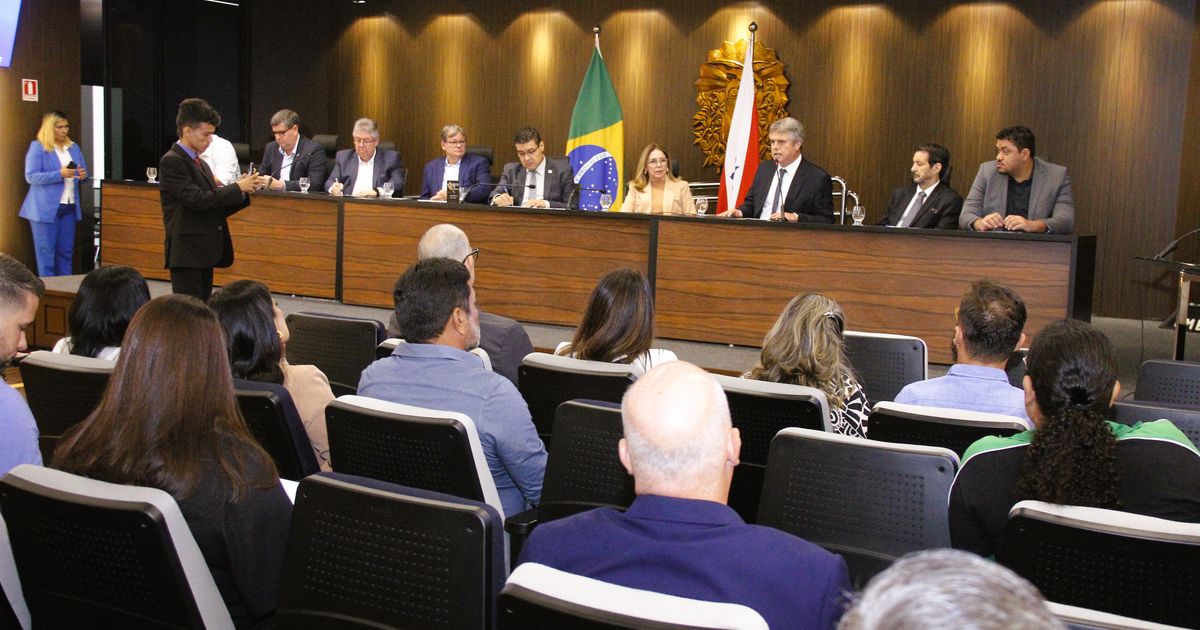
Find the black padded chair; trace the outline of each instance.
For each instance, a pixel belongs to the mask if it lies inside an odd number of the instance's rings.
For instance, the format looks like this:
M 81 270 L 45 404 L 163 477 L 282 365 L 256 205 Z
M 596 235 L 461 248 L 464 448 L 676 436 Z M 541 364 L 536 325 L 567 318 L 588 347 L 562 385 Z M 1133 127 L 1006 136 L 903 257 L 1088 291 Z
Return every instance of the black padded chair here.
M 1134 401 L 1165 404 L 1172 406 L 1200 409 L 1200 363 L 1162 360 L 1148 360 L 1141 365 L 1136 389 L 1133 395 Z
M 1200 524 L 1183 523 L 1112 510 L 1021 501 L 1010 510 L 1002 544 L 996 555 L 998 561 L 1032 582 L 1049 601 L 1175 626 L 1200 627 L 1200 599 L 1196 595 L 1200 579 Z
M 787 531 L 845 557 L 853 584 L 860 586 L 904 554 L 914 551 L 950 546 L 947 500 L 960 461 L 952 451 L 943 448 L 875 441 L 793 427 L 782 431 L 773 439 L 757 523 Z
M 831 430 L 828 403 L 824 393 L 816 389 L 802 386 L 715 375 L 724 390 L 729 406 L 733 425 L 739 430 L 742 443 L 740 463 L 735 470 L 728 503 L 747 523 L 754 523 L 758 517 L 759 503 L 771 442 L 780 430 L 790 427 L 800 427 L 823 431 Z
M 1173 627 L 1095 610 L 1061 604 L 1047 601 L 1047 607 L 1065 626 L 1069 630 L 1167 630 Z
M 310 313 L 293 313 L 285 317 L 291 336 L 286 348 L 288 362 L 299 365 L 313 364 L 326 374 L 335 395 L 356 394 L 361 372 L 375 360 L 377 347 L 386 337 L 383 323 L 373 319 L 353 318 Z
M 489 630 L 495 626 L 495 600 L 506 576 L 501 516 L 488 505 L 456 497 L 338 473 L 321 473 L 300 481 L 292 518 L 276 625 L 281 628 L 433 628 Z
M 377 150 L 388 151 L 396 151 L 396 143 L 392 141 L 384 141 L 380 140 L 377 145 Z
M 619 403 L 625 391 L 634 381 L 635 377 L 629 365 L 580 360 L 567 357 L 536 352 L 528 355 L 523 359 L 518 371 L 519 390 L 527 404 L 534 424 L 548 450 L 551 446 L 552 431 L 558 405 L 569 400 L 584 399 Z
M 249 143 L 231 142 L 232 145 L 235 151 L 236 158 L 239 164 L 239 167 L 245 168 L 251 160 Z
M 335 134 L 314 134 L 311 139 L 322 147 L 327 163 L 327 173 L 332 175 L 336 162 L 336 156 L 339 139 L 339 135 Z M 318 189 L 323 190 L 324 182 L 314 183 Z
M 1026 373 L 1027 369 L 1025 361 L 1028 353 L 1028 348 L 1019 348 L 1012 353 L 1006 363 L 1005 370 L 1007 376 L 1010 384 L 1014 387 L 1023 388 L 1023 379 Z
M 68 429 L 82 421 L 96 409 L 115 366 L 114 361 L 36 350 L 23 360 L 19 366 L 27 400 L 39 429 L 39 445 L 45 464 L 51 462 L 54 450 L 60 438 Z
M 923 340 L 912 336 L 854 331 L 846 331 L 844 338 L 847 357 L 861 380 L 862 387 L 870 403 L 893 400 L 904 386 L 928 378 L 927 346 Z
M 989 436 L 1010 436 L 1034 428 L 1028 420 L 1011 416 L 954 409 L 922 406 L 880 401 L 874 408 L 868 419 L 869 439 L 879 441 L 936 446 L 953 450 L 960 458 L 977 439 Z
M 1116 422 L 1130 425 L 1140 422 L 1149 422 L 1161 419 L 1168 419 L 1188 437 L 1194 445 L 1200 445 L 1200 410 L 1194 409 L 1127 401 L 1117 401 L 1111 409 L 1111 419 Z
M 478 155 L 486 159 L 490 170 L 495 163 L 494 161 L 493 148 L 489 145 L 474 145 L 466 147 L 466 154 Z
M 298 412 L 289 392 L 281 385 L 263 382 L 234 379 L 238 402 L 246 423 L 252 435 L 274 460 L 281 478 L 297 481 L 319 471 L 319 464 Z
M 25 601 L 15 561 L 12 555 L 12 549 L 4 520 L 0 516 L 0 629 L 7 630 L 26 630 L 32 627 L 29 611 Z
M 39 628 L 115 628 L 138 627 L 177 628 L 234 628 L 233 623 L 204 559 L 174 499 L 162 490 L 106 483 L 43 467 L 21 464 L 0 480 L 0 501 L 27 608 Z

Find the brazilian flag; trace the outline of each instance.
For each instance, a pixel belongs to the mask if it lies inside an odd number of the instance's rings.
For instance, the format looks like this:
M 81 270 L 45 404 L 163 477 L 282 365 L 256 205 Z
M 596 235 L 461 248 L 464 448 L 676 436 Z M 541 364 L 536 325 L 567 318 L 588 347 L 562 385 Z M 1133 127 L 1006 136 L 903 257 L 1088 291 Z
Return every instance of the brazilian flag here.
M 600 52 L 598 40 L 573 111 L 566 148 L 578 187 L 579 210 L 601 210 L 600 196 L 604 190 L 613 198 L 612 211 L 620 210 L 624 190 L 622 173 L 623 159 L 623 114 L 613 85 Z

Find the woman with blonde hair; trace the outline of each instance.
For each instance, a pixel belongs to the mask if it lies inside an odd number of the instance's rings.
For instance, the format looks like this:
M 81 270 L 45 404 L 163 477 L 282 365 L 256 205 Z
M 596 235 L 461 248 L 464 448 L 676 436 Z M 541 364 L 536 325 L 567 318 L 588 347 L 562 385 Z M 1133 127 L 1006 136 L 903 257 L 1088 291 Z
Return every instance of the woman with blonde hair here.
M 51 111 L 44 115 L 37 137 L 30 145 L 25 161 L 25 179 L 31 185 L 19 212 L 19 216 L 29 221 L 32 229 L 38 273 L 41 277 L 71 275 L 76 222 L 82 219 L 79 203 L 80 191 L 79 181 L 87 178 L 87 167 L 81 150 L 69 137 L 69 122 L 66 115 L 59 111 Z
M 833 428 L 836 433 L 866 438 L 867 417 L 872 410 L 846 356 L 843 339 L 844 315 L 839 305 L 833 300 L 820 294 L 808 293 L 793 298 L 766 335 L 758 364 L 743 377 L 751 379 L 808 386 L 824 391 L 828 400 Z
M 671 171 L 671 160 L 664 147 L 656 143 L 650 143 L 641 153 L 636 170 L 637 174 L 630 183 L 628 191 L 620 211 L 638 213 L 685 215 L 695 215 L 696 211 L 687 181 L 677 178 Z

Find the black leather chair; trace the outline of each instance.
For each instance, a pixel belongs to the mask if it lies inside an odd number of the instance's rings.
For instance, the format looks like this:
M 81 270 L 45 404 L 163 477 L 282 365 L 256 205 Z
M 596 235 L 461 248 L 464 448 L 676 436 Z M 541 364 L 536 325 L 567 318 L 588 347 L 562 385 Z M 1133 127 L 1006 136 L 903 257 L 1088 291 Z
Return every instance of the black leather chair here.
M 1140 402 L 1158 403 L 1173 406 L 1200 409 L 1200 363 L 1162 360 L 1148 360 L 1141 365 L 1136 389 L 1133 395 L 1134 400 Z
M 292 518 L 276 625 L 281 628 L 443 628 L 491 630 L 495 625 L 495 600 L 506 576 L 501 516 L 487 504 L 433 492 L 337 473 L 321 473 L 300 481 Z
M 1132 401 L 1117 401 L 1111 409 L 1111 419 L 1116 422 L 1131 425 L 1137 422 L 1149 422 L 1161 419 L 1168 419 L 1188 437 L 1194 445 L 1200 445 L 1200 410 Z
M 375 360 L 377 347 L 386 337 L 383 323 L 376 320 L 335 316 L 311 313 L 293 313 L 285 317 L 291 336 L 286 348 L 288 362 L 299 365 L 313 364 L 326 374 L 335 395 L 354 394 L 363 370 Z
M 855 331 L 846 331 L 844 338 L 847 357 L 861 380 L 861 385 L 870 403 L 893 400 L 903 387 L 911 383 L 924 380 L 928 377 L 927 347 L 924 341 L 916 337 L 901 335 Z
M 251 160 L 250 149 L 249 143 L 231 142 L 240 168 L 245 168 Z
M 238 379 L 234 381 L 239 405 L 250 432 L 273 459 L 281 477 L 285 479 L 298 480 L 319 471 L 319 464 L 298 412 L 289 392 L 282 385 Z
M 525 356 L 518 371 L 519 390 L 527 404 L 534 424 L 546 447 L 550 449 L 555 416 L 559 405 L 569 400 L 582 399 L 619 403 L 625 391 L 635 378 L 629 365 L 580 360 L 567 357 L 535 352 Z
M 1006 374 L 1011 385 L 1018 388 L 1023 388 L 1023 379 L 1027 370 L 1025 362 L 1028 352 L 1028 348 L 1019 348 L 1012 353 L 1006 363 L 1005 370 Z
M 52 461 L 53 452 L 60 438 L 68 429 L 85 419 L 98 405 L 115 365 L 113 361 L 37 350 L 24 359 L 19 366 L 27 400 L 39 429 L 39 445 L 44 461 L 47 465 Z
M 928 445 L 950 449 L 961 457 L 974 442 L 981 438 L 994 435 L 1007 437 L 1033 428 L 1032 423 L 1025 419 L 996 414 L 886 402 L 879 402 L 874 408 L 868 419 L 869 439 L 888 442 Z
M 490 170 L 494 163 L 493 147 L 486 145 L 474 145 L 466 147 L 466 154 L 478 155 L 486 159 Z
M 377 150 L 390 151 L 396 151 L 396 143 L 392 141 L 381 141 L 377 145 Z

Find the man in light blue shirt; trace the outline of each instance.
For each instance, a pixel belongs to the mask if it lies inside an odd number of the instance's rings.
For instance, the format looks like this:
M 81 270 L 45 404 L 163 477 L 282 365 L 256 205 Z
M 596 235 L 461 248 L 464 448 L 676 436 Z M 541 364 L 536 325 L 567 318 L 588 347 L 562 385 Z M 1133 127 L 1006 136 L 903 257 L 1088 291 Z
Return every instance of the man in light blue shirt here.
M 475 422 L 484 454 L 507 517 L 539 504 L 547 454 L 533 424 L 527 405 L 511 381 L 484 368 L 479 358 L 468 351 L 479 345 L 480 333 L 479 316 L 470 272 L 462 262 L 446 258 L 428 258 L 410 267 L 395 286 L 396 317 L 407 338 L 389 357 L 378 360 L 362 372 L 357 394 L 404 404 L 465 414 Z
M 21 263 L 7 254 L 0 253 L 0 370 L 18 353 L 27 350 L 26 330 L 35 320 L 39 300 L 44 291 L 44 283 Z M 0 476 L 6 473 L 12 468 L 23 463 L 42 465 L 42 457 L 38 446 L 39 430 L 30 410 L 22 395 L 6 383 L 0 383 Z
M 910 384 L 897 395 L 895 402 L 909 404 L 1002 414 L 1027 419 L 1023 390 L 1010 384 L 1004 368 L 1012 352 L 1026 343 L 1023 329 L 1026 319 L 1026 310 L 1023 300 L 1011 289 L 989 280 L 980 280 L 963 296 L 957 309 L 952 354 L 955 361 L 945 376 Z

